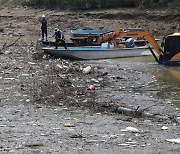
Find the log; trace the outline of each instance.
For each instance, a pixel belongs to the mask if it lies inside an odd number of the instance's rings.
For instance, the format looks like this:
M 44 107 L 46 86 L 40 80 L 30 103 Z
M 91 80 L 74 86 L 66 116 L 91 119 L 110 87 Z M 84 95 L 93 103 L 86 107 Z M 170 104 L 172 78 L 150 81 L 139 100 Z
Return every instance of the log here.
M 144 112 L 140 110 L 140 111 L 128 108 L 122 107 L 118 107 L 120 108 L 117 108 L 116 112 L 122 114 L 128 115 L 130 116 L 134 116 L 148 118 L 157 120 L 161 120 L 165 121 L 166 120 L 170 120 L 174 121 L 178 123 L 180 123 L 180 117 L 173 117 L 173 118 L 170 116 L 158 115 L 146 112 Z
M 3 53 L 2 51 L 12 46 L 17 43 L 17 42 L 20 38 L 21 37 L 18 38 L 12 43 L 8 45 L 7 46 L 7 42 L 4 43 L 0 51 L 0 54 L 4 54 Z

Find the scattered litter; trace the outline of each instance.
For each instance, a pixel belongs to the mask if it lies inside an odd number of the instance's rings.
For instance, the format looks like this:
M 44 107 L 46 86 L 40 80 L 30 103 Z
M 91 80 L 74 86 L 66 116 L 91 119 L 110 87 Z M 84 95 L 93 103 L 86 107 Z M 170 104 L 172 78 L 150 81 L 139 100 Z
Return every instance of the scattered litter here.
M 170 117 L 171 116 L 165 115 L 159 115 L 146 112 L 142 112 L 141 110 L 138 111 L 133 109 L 121 107 L 120 107 L 118 108 L 117 108 L 116 112 L 121 113 L 119 114 L 133 115 L 140 116 L 153 119 L 160 120 L 165 120 L 163 121 L 168 120 L 172 120 Z M 180 118 L 178 117 L 173 118 L 173 121 L 177 121 L 175 122 L 180 123 Z
M 94 85 L 90 85 L 87 90 L 91 90 L 91 91 L 95 90 L 95 89 Z
M 71 138 L 83 138 L 82 134 L 74 134 L 72 135 L 68 136 Z
M 65 126 L 63 127 L 75 127 L 76 125 L 75 124 L 67 123 L 63 125 Z
M 112 139 L 118 138 L 118 135 L 110 135 L 109 138 Z
M 139 137 L 141 135 L 138 133 L 134 135 L 137 137 Z
M 31 148 L 43 146 L 45 145 L 42 143 L 28 143 L 30 144 L 25 144 L 25 147 L 29 147 Z
M 98 83 L 100 82 L 96 79 L 94 78 L 90 80 L 94 82 L 96 83 Z
M 62 108 L 65 110 L 68 110 L 68 108 L 66 107 Z
M 168 127 L 166 126 L 164 126 L 160 129 L 164 130 L 168 130 Z
M 174 143 L 180 144 L 180 139 L 166 139 L 166 141 Z
M 6 127 L 6 125 L 0 125 L 0 127 Z
M 28 99 L 27 98 L 26 102 L 30 102 L 32 100 Z
M 129 132 L 137 133 L 140 132 L 137 128 L 133 127 L 126 127 L 126 129 L 123 129 L 120 131 L 124 132 L 128 131 Z
M 40 104 L 35 104 L 35 108 L 42 108 L 42 105 Z
M 86 143 L 96 143 L 100 141 L 98 140 L 94 140 L 96 139 L 92 140 L 86 140 Z
M 145 147 L 145 145 L 140 145 L 141 147 Z
M 87 67 L 83 69 L 83 73 L 86 74 L 90 73 L 92 68 L 89 66 L 87 66 Z
M 75 93 L 77 95 L 83 95 L 83 92 L 79 90 L 76 90 Z
M 66 69 L 66 73 L 71 73 L 75 72 L 75 68 L 71 67 L 69 67 Z
M 56 66 L 60 69 L 64 68 L 60 65 L 58 64 L 57 64 Z
M 28 62 L 28 64 L 32 65 L 36 65 L 36 63 L 32 62 Z
M 12 51 L 8 50 L 7 50 L 3 53 L 6 55 L 12 54 Z
M 15 78 L 4 78 L 4 80 L 15 80 Z
M 36 123 L 36 126 L 40 127 L 44 127 L 44 124 L 40 123 Z
M 177 117 L 176 120 L 179 124 L 180 122 L 180 117 Z
M 138 142 L 133 141 L 129 142 L 131 141 L 127 142 L 124 143 L 128 144 L 136 144 Z
M 152 121 L 150 120 L 144 120 L 144 124 L 151 125 L 152 125 Z
M 121 144 L 117 144 L 120 146 L 129 146 L 129 144 L 123 143 Z
M 27 77 L 31 75 L 28 74 L 21 74 L 21 76 Z

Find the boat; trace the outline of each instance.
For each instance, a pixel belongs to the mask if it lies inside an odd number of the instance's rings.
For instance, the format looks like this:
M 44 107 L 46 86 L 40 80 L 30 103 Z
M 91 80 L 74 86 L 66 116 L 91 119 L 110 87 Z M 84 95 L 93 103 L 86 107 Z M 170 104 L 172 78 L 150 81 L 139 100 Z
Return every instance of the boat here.
M 60 57 L 72 59 L 88 60 L 99 59 L 108 59 L 117 58 L 134 57 L 146 55 L 150 55 L 151 54 L 149 51 L 148 46 L 139 47 L 129 48 L 112 48 L 108 49 L 101 46 L 83 46 L 81 47 L 68 47 L 68 49 L 66 49 L 63 47 L 58 47 L 58 49 L 56 49 L 53 47 L 42 47 L 42 50 L 46 53 L 56 57 Z
M 70 32 L 73 38 L 74 38 L 78 37 L 76 38 L 83 37 L 85 37 L 83 38 L 90 36 L 94 37 L 98 37 L 98 36 L 106 34 L 112 32 L 112 30 L 82 30 L 76 29 L 78 30 L 71 30 L 71 32 Z

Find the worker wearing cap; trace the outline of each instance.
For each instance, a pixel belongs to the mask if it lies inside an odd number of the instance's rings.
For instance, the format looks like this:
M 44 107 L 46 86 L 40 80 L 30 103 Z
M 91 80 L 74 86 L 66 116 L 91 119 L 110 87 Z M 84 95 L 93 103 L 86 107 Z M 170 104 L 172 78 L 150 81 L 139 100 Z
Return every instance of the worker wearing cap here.
M 59 28 L 55 28 L 55 32 L 53 36 L 52 37 L 56 36 L 55 37 L 55 41 L 56 39 L 55 45 L 55 49 L 58 49 L 58 45 L 60 41 L 61 43 L 64 47 L 66 50 L 67 48 L 67 44 L 65 42 L 64 32 L 63 31 L 58 29 Z
M 42 17 L 40 21 L 41 23 L 42 36 L 42 40 L 44 40 L 44 34 L 46 37 L 46 42 L 47 40 L 47 20 L 45 16 L 46 15 L 42 15 Z

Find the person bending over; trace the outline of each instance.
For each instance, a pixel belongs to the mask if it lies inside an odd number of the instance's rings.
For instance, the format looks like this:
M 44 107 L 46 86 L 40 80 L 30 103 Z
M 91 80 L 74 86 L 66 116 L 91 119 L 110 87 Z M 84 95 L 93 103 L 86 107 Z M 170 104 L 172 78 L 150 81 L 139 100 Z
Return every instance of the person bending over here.
M 58 45 L 60 41 L 61 43 L 64 47 L 66 50 L 67 48 L 67 44 L 65 42 L 64 32 L 63 31 L 58 29 L 59 28 L 55 28 L 55 32 L 53 36 L 54 37 L 55 35 L 55 49 L 58 49 Z

